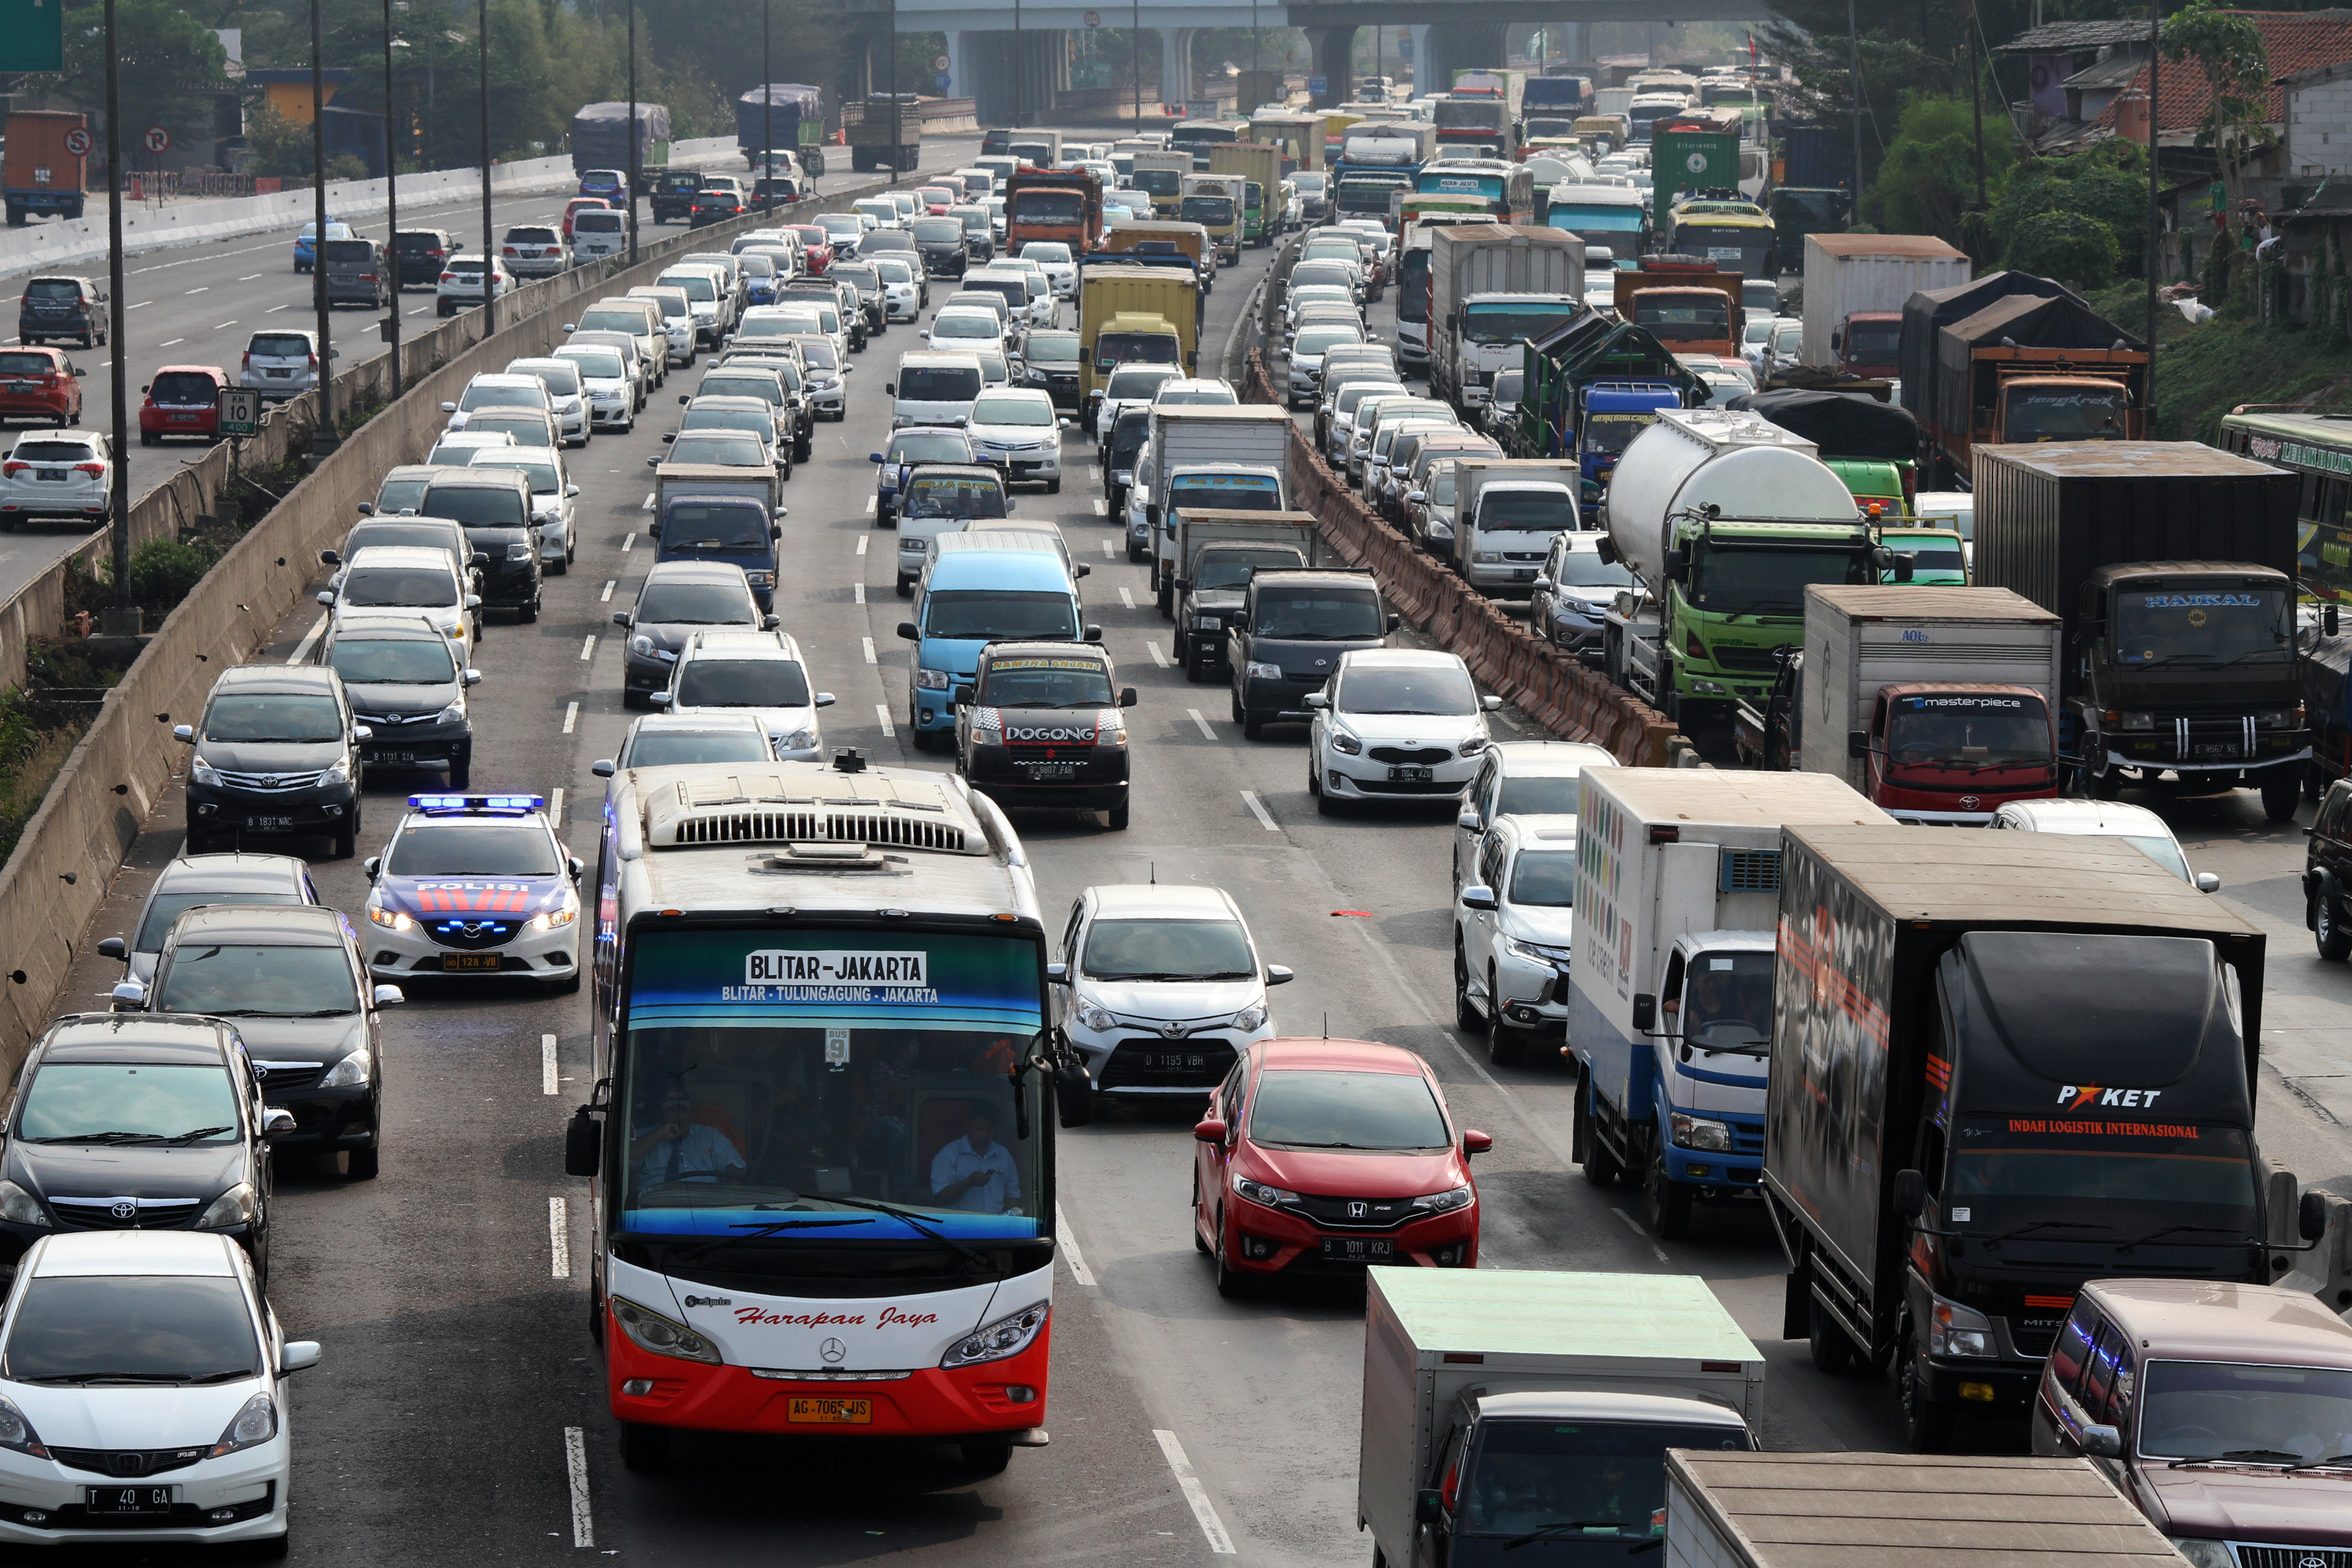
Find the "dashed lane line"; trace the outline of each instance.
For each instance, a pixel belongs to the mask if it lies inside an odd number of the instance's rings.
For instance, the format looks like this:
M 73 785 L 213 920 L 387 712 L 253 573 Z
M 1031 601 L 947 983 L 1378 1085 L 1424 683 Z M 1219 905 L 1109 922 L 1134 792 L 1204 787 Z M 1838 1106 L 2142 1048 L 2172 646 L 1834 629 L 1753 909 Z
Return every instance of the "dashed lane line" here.
M 1103 557 L 1108 560 L 1116 559 L 1112 540 L 1105 539 L 1101 543 Z
M 1169 660 L 1156 641 L 1146 643 L 1146 647 L 1156 665 L 1164 668 L 1169 666 Z
M 564 1441 L 574 1544 L 579 1549 L 593 1548 L 594 1542 L 583 1428 L 572 1427 L 564 1428 Z
M 551 1033 L 541 1035 L 543 1094 L 551 1096 L 560 1092 L 558 1050 L 558 1037 Z
M 636 534 L 633 531 L 625 536 L 621 548 L 622 553 L 629 553 L 633 549 Z
M 1188 716 L 1196 726 L 1206 739 L 1213 741 L 1218 738 L 1215 732 L 1209 722 L 1198 708 L 1187 709 Z
M 1098 517 L 1108 517 L 1108 504 L 1105 498 L 1099 497 L 1094 497 L 1090 503 L 1094 514 Z
M 870 495 L 865 500 L 863 510 L 865 515 L 868 517 L 876 516 L 877 510 L 877 497 Z
M 604 586 L 599 597 L 599 602 L 609 602 L 616 584 L 616 580 L 607 581 Z
M 562 827 L 565 789 L 559 788 L 552 791 L 550 800 L 549 815 L 551 825 L 559 831 Z
M 861 581 L 853 582 L 853 600 L 856 604 L 863 605 L 866 601 L 865 584 Z
M 585 637 L 582 653 L 580 658 L 583 663 L 592 660 L 598 639 L 593 633 Z
M 568 735 L 574 733 L 580 705 L 576 700 L 567 703 L 561 733 Z
M 299 664 L 307 661 L 328 625 L 329 616 L 321 613 L 285 661 L 289 665 Z
M 1097 1282 L 1086 1260 L 1060 1204 L 1056 1200 L 1055 1210 L 1057 1250 L 1068 1264 L 1074 1279 L 1080 1286 L 1091 1289 Z
M 1627 1224 L 1629 1228 L 1649 1243 L 1654 1253 L 1660 1262 L 1671 1262 L 1668 1254 L 1651 1239 L 1650 1234 L 1640 1222 L 1622 1208 L 1612 1207 L 1612 1212 Z
M 868 549 L 869 537 L 862 534 L 857 540 L 855 554 L 862 558 L 866 556 Z
M 885 738 L 895 738 L 895 729 L 887 703 L 877 703 L 874 707 Z
M 1133 610 L 1137 607 L 1129 589 L 1126 585 L 1121 585 L 1118 590 L 1119 596 L 1123 607 L 1129 610 Z
M 1245 805 L 1258 820 L 1265 830 L 1270 831 L 1280 831 L 1279 827 L 1255 792 L 1251 790 L 1241 790 L 1240 794 Z
M 569 1279 L 571 1274 L 571 1262 L 569 1254 L 567 1201 L 563 1197 L 557 1196 L 549 1197 L 548 1219 L 551 1251 L 551 1274 L 553 1279 Z
M 650 513 L 655 507 L 656 497 L 656 492 L 649 491 L 642 501 L 640 508 L 643 512 Z
M 1234 1547 L 1204 1488 L 1192 1469 L 1176 1435 L 1168 1429 L 1154 1429 L 1154 1436 L 1213 1554 L 1235 1554 Z
M 877 664 L 877 649 L 874 641 L 869 635 L 861 639 L 864 662 L 871 666 Z

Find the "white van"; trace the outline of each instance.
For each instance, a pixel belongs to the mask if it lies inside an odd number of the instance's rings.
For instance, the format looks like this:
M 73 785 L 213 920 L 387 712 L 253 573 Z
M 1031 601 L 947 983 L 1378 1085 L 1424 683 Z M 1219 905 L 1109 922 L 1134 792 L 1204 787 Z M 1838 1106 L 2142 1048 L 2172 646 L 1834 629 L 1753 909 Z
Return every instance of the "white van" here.
M 583 261 L 619 254 L 626 249 L 626 214 L 616 211 L 598 212 L 584 210 L 573 215 L 573 251 L 576 258 Z
M 968 424 L 973 403 L 982 389 L 984 379 L 979 360 L 972 353 L 938 350 L 913 350 L 901 355 L 896 381 L 886 384 L 886 392 L 893 398 L 893 427 L 919 425 L 963 428 Z

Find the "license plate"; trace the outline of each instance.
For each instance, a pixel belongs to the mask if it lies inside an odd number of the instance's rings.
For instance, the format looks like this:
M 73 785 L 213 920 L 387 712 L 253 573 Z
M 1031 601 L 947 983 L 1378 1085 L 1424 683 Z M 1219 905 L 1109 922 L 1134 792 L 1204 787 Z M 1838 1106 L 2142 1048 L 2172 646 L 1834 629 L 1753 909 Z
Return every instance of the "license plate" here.
M 1157 1052 L 1144 1054 L 1143 1064 L 1146 1071 L 1170 1071 L 1205 1069 L 1209 1061 L 1203 1052 Z
M 175 413 L 169 416 L 174 423 L 194 423 L 197 422 L 199 415 L 193 413 Z
M 1391 781 L 1424 783 L 1433 781 L 1433 768 L 1428 766 L 1401 765 L 1389 768 L 1389 778 Z
M 1053 781 L 1068 779 L 1075 775 L 1076 765 L 1071 762 L 1024 762 L 1020 765 L 1026 776 L 1034 781 Z
M 446 954 L 442 956 L 442 967 L 445 971 L 498 969 L 500 965 L 500 956 L 494 953 L 480 954 Z
M 37 471 L 37 478 L 43 481 L 65 481 L 68 477 L 68 471 L 63 469 L 51 469 L 44 468 Z
M 291 373 L 290 370 L 278 369 L 269 369 L 265 372 L 268 377 L 284 378 L 289 377 Z
M 292 827 L 293 818 L 289 815 L 261 816 L 257 815 L 247 818 L 247 828 L 257 831 L 281 831 Z
M 412 750 L 376 749 L 373 754 L 374 761 L 392 766 L 407 766 L 413 764 L 416 754 Z
M 801 1424 L 871 1424 L 872 1400 L 865 1398 L 793 1397 L 788 1405 L 788 1422 Z
M 175 1501 L 175 1488 L 170 1486 L 89 1487 L 85 1488 L 85 1509 L 89 1514 L 120 1515 L 170 1514 Z
M 14 382 L 9 384 L 8 390 L 13 392 L 30 392 L 36 390 L 34 383 L 24 382 Z
M 1532 581 L 1536 574 L 1534 569 L 1514 569 L 1511 573 L 1513 581 Z
M 2201 758 L 2236 759 L 2247 754 L 2241 741 L 2193 745 L 2190 749 L 2191 758 Z
M 1328 1260 L 1354 1262 L 1381 1263 L 1393 1261 L 1394 1244 L 1393 1239 L 1327 1237 L 1322 1239 L 1322 1256 Z

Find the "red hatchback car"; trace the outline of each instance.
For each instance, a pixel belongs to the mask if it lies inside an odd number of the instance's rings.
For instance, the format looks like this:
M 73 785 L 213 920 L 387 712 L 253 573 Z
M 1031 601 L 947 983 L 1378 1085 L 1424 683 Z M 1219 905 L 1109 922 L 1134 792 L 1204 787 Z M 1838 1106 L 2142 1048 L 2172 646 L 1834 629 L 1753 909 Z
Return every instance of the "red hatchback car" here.
M 1349 1040 L 1273 1039 L 1248 1048 L 1211 1098 L 1205 1118 L 1197 1124 L 1193 1200 L 1196 1248 L 1215 1259 L 1218 1290 L 1228 1296 L 1254 1278 L 1357 1276 L 1370 1263 L 1467 1268 L 1476 1265 L 1479 1214 L 1468 1157 L 1492 1147 L 1487 1134 L 1455 1127 L 1434 1075 L 1418 1054 L 1382 1043 Z
M 167 437 L 197 437 L 208 442 L 216 439 L 218 392 L 229 384 L 226 371 L 215 366 L 177 365 L 163 367 L 144 390 L 145 399 L 139 412 L 141 444 L 153 446 Z
M 61 426 L 79 423 L 82 413 L 83 392 L 78 378 L 82 374 L 69 364 L 63 351 L 53 348 L 21 348 L 0 350 L 0 421 L 29 418 Z
M 924 204 L 929 215 L 944 215 L 950 206 L 961 204 L 963 199 L 959 193 L 942 186 L 927 186 L 917 189 L 913 193 L 917 200 Z
M 569 243 L 573 237 L 573 218 L 580 211 L 603 211 L 618 210 L 615 204 L 600 197 L 577 196 L 572 199 L 567 204 L 561 225 L 562 236 Z
M 783 233 L 794 238 L 802 246 L 803 257 L 803 272 L 810 276 L 821 276 L 828 269 L 832 257 L 831 237 L 822 226 L 812 225 L 788 225 L 783 226 Z

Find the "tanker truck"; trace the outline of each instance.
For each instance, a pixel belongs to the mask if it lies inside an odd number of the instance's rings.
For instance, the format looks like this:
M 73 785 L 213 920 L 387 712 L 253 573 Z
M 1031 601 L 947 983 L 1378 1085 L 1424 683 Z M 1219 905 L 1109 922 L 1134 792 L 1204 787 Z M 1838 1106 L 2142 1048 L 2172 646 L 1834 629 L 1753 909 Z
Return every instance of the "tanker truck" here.
M 1666 409 L 1625 447 L 1605 495 L 1603 554 L 1625 564 L 1636 582 L 1603 619 L 1603 667 L 1610 678 L 1691 729 L 1728 720 L 1734 703 L 1744 697 L 1760 706 L 1772 688 L 1782 648 L 1802 644 L 1805 585 L 1877 583 L 1882 568 L 1905 569 L 1875 542 L 1852 493 L 1810 443 L 1752 413 L 1711 409 Z

